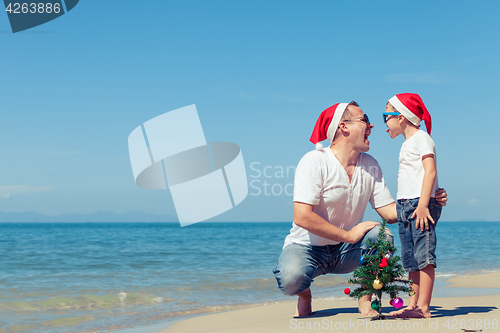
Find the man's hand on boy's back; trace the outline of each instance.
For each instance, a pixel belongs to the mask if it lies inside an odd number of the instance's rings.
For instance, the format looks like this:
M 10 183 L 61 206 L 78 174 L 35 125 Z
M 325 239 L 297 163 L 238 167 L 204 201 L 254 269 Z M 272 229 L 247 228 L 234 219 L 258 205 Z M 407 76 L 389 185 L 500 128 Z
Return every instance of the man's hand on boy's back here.
M 448 200 L 446 190 L 443 188 L 438 188 L 440 189 L 436 190 L 435 195 L 436 202 L 442 206 L 446 206 Z

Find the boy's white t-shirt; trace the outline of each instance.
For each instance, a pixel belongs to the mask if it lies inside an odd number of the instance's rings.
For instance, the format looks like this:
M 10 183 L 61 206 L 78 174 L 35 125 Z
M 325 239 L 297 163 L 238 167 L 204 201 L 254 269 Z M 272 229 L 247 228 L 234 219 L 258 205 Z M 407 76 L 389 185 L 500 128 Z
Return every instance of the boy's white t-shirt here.
M 422 130 L 420 130 L 403 143 L 401 147 L 399 158 L 398 188 L 397 199 L 408 199 L 419 198 L 421 194 L 424 172 L 422 157 L 429 154 L 433 154 L 436 164 L 436 153 L 434 143 L 430 135 Z M 431 194 L 431 198 L 435 196 L 435 191 L 439 188 L 437 174 Z
M 376 160 L 368 154 L 363 153 L 359 154 L 355 170 L 350 182 L 347 172 L 329 148 L 308 152 L 298 164 L 295 175 L 294 192 L 294 201 L 314 205 L 314 212 L 333 225 L 347 231 L 361 222 L 368 202 L 375 208 L 381 207 L 395 202 L 385 184 L 381 168 Z M 284 247 L 292 243 L 306 244 L 322 246 L 341 243 L 315 235 L 293 223 L 290 234 L 286 237 Z

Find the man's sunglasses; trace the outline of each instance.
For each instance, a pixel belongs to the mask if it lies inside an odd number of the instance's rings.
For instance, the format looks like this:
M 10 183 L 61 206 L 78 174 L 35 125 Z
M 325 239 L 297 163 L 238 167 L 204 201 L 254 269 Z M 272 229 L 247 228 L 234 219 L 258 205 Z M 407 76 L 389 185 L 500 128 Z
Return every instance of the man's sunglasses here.
M 401 113 L 397 112 L 384 112 L 383 115 L 383 120 L 385 124 L 387 121 L 388 116 L 393 115 L 398 115 Z
M 370 122 L 368 117 L 365 113 L 363 116 L 364 117 L 359 117 L 346 120 L 342 121 L 345 122 L 358 120 L 364 122 L 368 127 L 370 124 Z

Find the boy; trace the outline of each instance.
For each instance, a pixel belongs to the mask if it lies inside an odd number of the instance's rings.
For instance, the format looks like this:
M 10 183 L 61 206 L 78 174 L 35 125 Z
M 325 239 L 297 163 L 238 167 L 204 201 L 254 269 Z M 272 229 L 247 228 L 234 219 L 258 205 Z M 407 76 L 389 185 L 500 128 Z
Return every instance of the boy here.
M 433 196 L 438 186 L 436 166 L 436 153 L 433 140 L 430 136 L 431 128 L 431 117 L 419 95 L 411 93 L 404 93 L 392 97 L 386 105 L 386 111 L 383 115 L 390 137 L 394 138 L 402 134 L 406 139 L 402 145 L 399 158 L 399 163 L 397 205 L 399 232 L 401 241 L 401 254 L 405 270 L 409 272 L 409 278 L 414 281 L 412 286 L 415 293 L 410 299 L 408 308 L 389 313 L 395 317 L 413 318 L 431 318 L 430 305 L 435 275 L 436 259 L 435 255 L 436 239 L 435 227 L 441 213 L 441 206 L 437 204 Z M 421 120 L 425 121 L 427 133 L 419 129 Z

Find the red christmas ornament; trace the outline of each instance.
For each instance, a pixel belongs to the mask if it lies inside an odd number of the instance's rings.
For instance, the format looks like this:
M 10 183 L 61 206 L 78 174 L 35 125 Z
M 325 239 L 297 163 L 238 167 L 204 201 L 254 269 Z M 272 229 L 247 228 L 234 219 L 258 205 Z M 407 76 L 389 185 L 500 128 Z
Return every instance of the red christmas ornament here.
M 379 265 L 380 269 L 381 268 L 388 266 L 387 259 L 388 258 L 383 258 L 382 260 L 381 258 L 381 263 Z
M 344 291 L 345 294 L 348 295 L 350 294 L 350 288 L 345 288 Z

